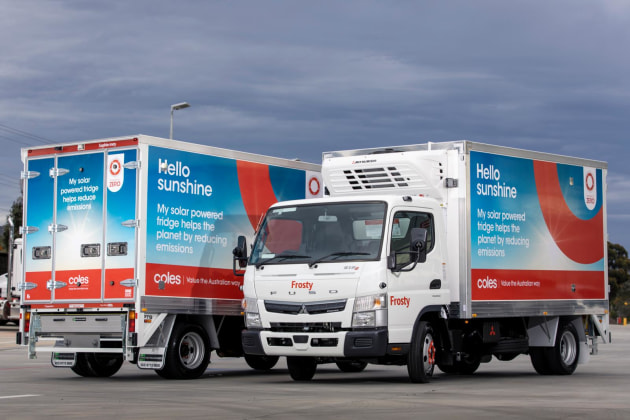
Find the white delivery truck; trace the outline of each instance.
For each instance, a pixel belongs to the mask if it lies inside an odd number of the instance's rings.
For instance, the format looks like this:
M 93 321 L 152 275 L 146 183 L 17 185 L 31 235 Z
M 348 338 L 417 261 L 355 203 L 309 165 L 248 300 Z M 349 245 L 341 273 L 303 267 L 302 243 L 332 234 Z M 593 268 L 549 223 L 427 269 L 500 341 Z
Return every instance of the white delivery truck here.
M 11 234 L 8 256 L 8 264 L 9 268 L 8 272 L 0 276 L 0 325 L 4 325 L 9 322 L 19 324 L 20 304 L 20 295 L 17 289 L 15 279 L 20 279 L 22 274 L 22 238 L 17 238 L 13 239 Z
M 469 374 L 493 357 L 506 361 L 526 353 L 540 374 L 570 374 L 600 343 L 609 341 L 606 228 L 606 163 L 464 141 L 457 141 L 377 149 L 340 151 L 323 154 L 322 174 L 329 197 L 273 204 L 260 226 L 249 256 L 246 247 L 236 248 L 234 257 L 244 266 L 244 307 L 247 330 L 242 334 L 245 353 L 262 356 L 286 356 L 290 375 L 294 380 L 311 380 L 319 362 L 336 362 L 342 370 L 361 371 L 368 363 L 406 365 L 412 382 L 429 382 L 437 365 L 444 372 Z
M 126 137 L 23 149 L 22 154 L 24 165 L 24 275 L 20 285 L 23 294 L 18 344 L 27 345 L 29 357 L 34 359 L 39 352 L 51 352 L 52 366 L 69 367 L 80 376 L 109 376 L 117 372 L 125 359 L 143 369 L 152 369 L 165 378 L 197 378 L 206 370 L 212 349 L 220 356 L 243 356 L 240 339 L 243 326 L 241 278 L 233 275 L 232 250 L 239 236 L 252 237 L 257 224 L 268 207 L 279 200 L 315 197 L 320 194 L 320 165 L 281 159 L 141 135 Z M 270 369 L 278 359 L 273 357 L 246 356 L 247 364 L 257 369 Z

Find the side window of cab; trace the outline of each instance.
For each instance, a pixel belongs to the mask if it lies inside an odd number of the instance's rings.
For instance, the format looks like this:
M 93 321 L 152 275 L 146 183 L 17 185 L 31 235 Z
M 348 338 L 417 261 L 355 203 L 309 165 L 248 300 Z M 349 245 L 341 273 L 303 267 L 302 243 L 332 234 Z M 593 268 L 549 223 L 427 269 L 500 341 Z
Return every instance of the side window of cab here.
M 391 253 L 397 253 L 396 265 L 404 265 L 409 263 L 410 255 L 405 253 L 410 251 L 411 230 L 414 228 L 423 228 L 427 230 L 427 253 L 431 252 L 434 246 L 434 219 L 431 213 L 411 211 L 399 211 L 395 213 L 392 226 L 391 249 Z

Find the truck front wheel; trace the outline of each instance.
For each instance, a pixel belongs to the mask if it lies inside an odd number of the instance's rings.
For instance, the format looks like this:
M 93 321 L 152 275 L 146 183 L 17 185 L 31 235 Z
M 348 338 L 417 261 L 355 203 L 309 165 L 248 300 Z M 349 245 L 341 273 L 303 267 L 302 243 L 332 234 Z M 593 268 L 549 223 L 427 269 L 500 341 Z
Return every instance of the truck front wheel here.
M 308 381 L 312 379 L 316 371 L 317 365 L 317 360 L 313 357 L 287 357 L 287 364 L 290 375 L 293 380 L 298 381 Z
M 155 371 L 161 376 L 168 379 L 195 379 L 199 377 L 206 371 L 210 358 L 210 349 L 208 336 L 204 329 L 200 326 L 195 324 L 177 323 L 173 328 L 166 353 L 165 362 L 163 369 Z
M 434 331 L 430 323 L 422 320 L 418 325 L 413 339 L 408 357 L 407 369 L 411 381 L 415 383 L 429 383 L 433 375 L 436 361 L 436 345 L 434 337 Z
M 247 364 L 253 369 L 261 371 L 267 371 L 273 368 L 277 363 L 280 357 L 276 356 L 267 356 L 249 355 L 245 355 L 244 357 Z

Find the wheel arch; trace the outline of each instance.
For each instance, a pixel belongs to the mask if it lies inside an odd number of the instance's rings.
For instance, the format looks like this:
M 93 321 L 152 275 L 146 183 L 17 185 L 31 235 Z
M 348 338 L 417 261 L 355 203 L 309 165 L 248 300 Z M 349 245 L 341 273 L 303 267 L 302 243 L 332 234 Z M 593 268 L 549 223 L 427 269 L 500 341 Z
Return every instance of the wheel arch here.
M 439 343 L 443 350 L 449 351 L 453 347 L 446 320 L 442 315 L 443 306 L 439 305 L 431 305 L 422 309 L 415 320 L 412 332 L 412 337 L 414 337 L 417 331 L 419 323 L 422 321 L 426 321 L 431 323 L 434 329 L 438 334 Z
M 175 323 L 180 323 L 195 324 L 199 326 L 204 329 L 209 339 L 210 349 L 215 349 L 219 348 L 219 342 L 214 320 L 213 315 L 199 315 L 177 314 L 175 317 Z

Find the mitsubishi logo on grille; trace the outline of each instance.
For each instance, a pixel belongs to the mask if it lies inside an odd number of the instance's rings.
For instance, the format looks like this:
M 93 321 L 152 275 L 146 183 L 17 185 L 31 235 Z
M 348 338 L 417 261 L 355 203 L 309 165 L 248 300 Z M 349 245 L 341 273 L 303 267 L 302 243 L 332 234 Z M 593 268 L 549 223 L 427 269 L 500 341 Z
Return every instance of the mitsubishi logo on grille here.
M 303 304 L 298 312 L 298 314 L 308 314 L 308 312 L 305 304 Z

